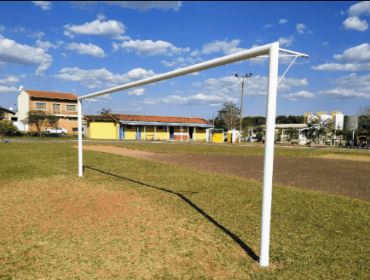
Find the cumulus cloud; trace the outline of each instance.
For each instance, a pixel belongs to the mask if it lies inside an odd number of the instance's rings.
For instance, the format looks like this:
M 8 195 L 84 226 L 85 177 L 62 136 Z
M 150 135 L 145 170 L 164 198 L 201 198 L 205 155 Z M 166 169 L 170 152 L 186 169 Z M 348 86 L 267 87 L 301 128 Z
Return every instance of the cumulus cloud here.
M 169 67 L 183 67 L 197 63 L 201 61 L 202 59 L 199 57 L 186 56 L 184 57 L 177 57 L 171 60 L 162 60 L 161 63 L 166 66 Z
M 355 62 L 361 62 L 370 61 L 370 45 L 366 43 L 365 43 L 346 49 L 342 54 L 338 54 L 334 55 L 334 59 L 341 60 Z
M 25 76 L 18 76 L 11 75 L 1 78 L 0 79 L 0 93 L 17 93 L 18 91 L 16 86 L 14 85 L 18 83 L 19 83 L 20 79 L 24 77 Z
M 230 102 L 236 102 L 238 98 L 232 97 L 226 97 L 226 98 L 222 96 L 214 94 L 210 94 L 198 93 L 196 94 L 187 96 L 175 95 L 170 95 L 162 98 L 152 99 L 145 99 L 144 102 L 146 104 L 169 104 L 192 105 L 210 105 L 215 103 L 213 102 L 217 102 L 222 103 L 227 101 Z
M 37 6 L 43 10 L 51 10 L 52 6 L 52 2 L 50 1 L 32 1 L 33 4 Z
M 241 41 L 238 39 L 233 39 L 235 40 L 227 41 L 228 40 L 222 41 L 214 41 L 210 43 L 204 45 L 201 51 L 202 54 L 221 53 L 219 52 L 226 54 L 230 54 L 244 50 L 242 49 L 244 48 L 240 48 L 239 45 Z
M 141 68 L 136 68 L 131 70 L 126 73 L 120 74 L 114 74 L 105 68 L 93 69 L 81 69 L 77 67 L 71 68 L 62 68 L 59 73 L 55 75 L 56 78 L 69 81 L 78 82 L 88 88 L 97 88 L 113 86 L 126 83 L 132 81 L 150 77 L 155 74 L 152 70 L 148 70 Z
M 294 93 L 291 93 L 283 95 L 283 97 L 289 100 L 295 101 L 299 99 L 304 99 L 311 98 L 315 97 L 315 93 L 314 95 L 312 92 L 304 90 L 299 91 Z
M 135 88 L 137 89 L 133 89 L 128 91 L 128 95 L 132 95 L 139 96 L 143 95 L 145 93 L 145 89 L 143 88 Z
M 326 63 L 318 65 L 311 67 L 315 70 L 330 71 L 343 71 L 354 72 L 366 70 L 370 69 L 370 63 Z
M 370 69 L 370 44 L 365 43 L 346 49 L 342 54 L 337 54 L 333 55 L 334 59 L 343 63 L 327 63 L 315 66 L 312 68 L 316 70 L 337 71 L 350 71 L 355 72 Z
M 293 36 L 290 36 L 286 37 L 280 37 L 278 40 L 281 46 L 285 46 L 287 47 L 291 46 L 294 41 L 294 37 Z
M 343 22 L 343 27 L 344 25 L 345 29 L 351 29 L 359 31 L 366 31 L 368 28 L 368 24 L 366 20 L 364 19 L 361 20 L 361 19 L 356 16 L 352 17 L 350 17 L 346 18 Z
M 87 22 L 83 24 L 79 25 L 75 25 L 71 24 L 64 25 L 64 34 L 69 37 L 73 38 L 76 34 L 81 35 L 107 36 L 112 37 L 116 39 L 124 39 L 123 34 L 125 33 L 126 29 L 125 25 L 119 21 L 113 20 L 106 20 L 100 17 L 95 20 L 91 22 Z
M 44 71 L 46 71 L 50 66 L 52 62 L 52 56 L 46 52 L 43 48 L 37 47 L 33 47 L 28 45 L 17 43 L 16 41 L 9 39 L 0 36 L 0 62 L 12 63 L 19 64 L 34 64 L 38 65 L 36 72 L 37 75 L 42 75 Z
M 113 5 L 118 6 L 123 8 L 127 8 L 137 10 L 143 12 L 147 11 L 151 9 L 166 10 L 172 10 L 177 11 L 181 8 L 182 4 L 182 1 L 89 1 L 83 2 L 85 1 L 79 1 L 78 4 L 82 5 L 102 3 L 103 4 Z
M 279 21 L 279 25 L 280 23 L 282 25 L 287 23 L 289 21 L 285 18 L 281 18 Z
M 368 1 L 363 1 L 353 5 L 348 9 L 348 13 L 349 17 L 348 17 L 343 21 L 343 25 L 345 29 L 350 29 L 360 31 L 366 31 L 368 28 L 368 24 L 367 20 L 359 18 L 361 17 L 359 16 L 369 16 L 370 14 L 370 2 Z
M 70 50 L 75 51 L 80 54 L 85 55 L 89 55 L 95 57 L 105 57 L 105 53 L 103 49 L 96 45 L 89 43 L 90 44 L 78 43 L 73 42 L 73 43 L 68 44 L 66 47 L 66 49 Z
M 113 49 L 115 50 L 122 49 L 128 52 L 133 51 L 138 54 L 143 55 L 171 55 L 178 54 L 183 52 L 187 52 L 191 49 L 187 48 L 183 48 L 177 47 L 171 43 L 166 41 L 160 40 L 155 41 L 149 40 L 130 40 L 120 43 L 113 43 Z
M 184 95 L 177 94 L 155 99 L 147 99 L 143 102 L 147 104 L 156 104 L 160 103 L 165 104 L 199 105 L 217 106 L 225 101 L 232 102 L 239 102 L 241 86 L 240 80 L 232 76 L 223 76 L 225 77 L 214 78 L 210 78 L 200 82 L 194 83 L 193 85 L 197 93 L 196 94 Z M 248 78 L 244 94 L 247 95 L 266 95 L 267 89 L 267 77 L 258 75 Z M 282 81 L 279 85 L 279 91 L 285 92 L 292 89 L 309 85 L 306 79 L 299 79 L 289 78 Z
M 306 25 L 302 23 L 298 23 L 297 25 L 296 23 L 296 31 L 300 34 L 304 34 L 307 30 L 307 29 Z
M 36 46 L 39 48 L 46 50 L 51 49 L 49 48 L 55 49 L 61 46 L 64 43 L 61 41 L 59 41 L 56 43 L 55 44 L 48 41 L 44 41 L 38 40 L 36 42 Z
M 320 93 L 336 98 L 361 98 L 370 99 L 370 93 L 368 89 L 370 88 L 370 74 L 360 75 L 354 73 L 349 74 L 349 75 L 339 78 L 334 81 L 334 87 L 326 90 L 321 91 Z
M 370 2 L 368 1 L 364 1 L 357 3 L 353 5 L 349 8 L 348 13 L 353 16 L 368 15 L 370 15 Z
M 18 93 L 18 89 L 14 86 L 4 86 L 0 85 L 0 94 L 7 93 Z

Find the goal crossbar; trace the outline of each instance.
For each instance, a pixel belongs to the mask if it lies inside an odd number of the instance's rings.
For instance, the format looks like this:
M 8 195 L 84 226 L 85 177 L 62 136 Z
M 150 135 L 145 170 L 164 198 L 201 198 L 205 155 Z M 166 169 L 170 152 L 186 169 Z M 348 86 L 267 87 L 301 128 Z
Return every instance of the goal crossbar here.
M 83 158 L 82 135 L 82 100 L 89 99 L 136 87 L 145 85 L 204 70 L 256 57 L 269 57 L 269 66 L 266 113 L 266 125 L 264 155 L 264 173 L 263 178 L 262 201 L 261 234 L 260 256 L 259 262 L 262 267 L 268 267 L 269 263 L 270 231 L 272 190 L 275 132 L 276 105 L 278 78 L 279 52 L 285 53 L 285 56 L 303 57 L 308 58 L 307 54 L 301 53 L 279 48 L 279 41 L 268 44 L 210 60 L 157 75 L 92 93 L 78 97 L 78 176 L 83 177 Z

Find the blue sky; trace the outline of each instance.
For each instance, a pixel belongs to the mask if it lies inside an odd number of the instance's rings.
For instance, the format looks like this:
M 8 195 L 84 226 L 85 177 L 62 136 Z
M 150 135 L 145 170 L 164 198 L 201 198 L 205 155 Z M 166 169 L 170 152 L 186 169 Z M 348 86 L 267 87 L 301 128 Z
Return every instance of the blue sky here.
M 71 92 L 81 95 L 172 70 L 177 68 L 279 40 L 281 47 L 307 53 L 311 59 L 299 59 L 279 86 L 277 114 L 302 114 L 307 111 L 313 112 L 338 110 L 348 114 L 355 114 L 362 108 L 370 105 L 370 51 L 369 38 L 370 2 L 251 2 L 163 2 L 159 1 L 143 2 L 118 1 L 112 4 L 102 1 L 90 1 L 86 3 L 32 1 L 26 2 L 0 2 L 0 106 L 16 108 L 18 89 L 21 85 L 30 89 Z M 120 92 L 84 103 L 84 113 L 96 113 L 102 108 L 109 108 L 118 113 L 196 116 L 211 118 L 220 108 L 224 101 L 235 101 L 239 106 L 240 82 L 233 74 L 253 73 L 253 77 L 247 80 L 244 110 L 246 115 L 265 115 L 267 65 L 265 59 L 256 59 L 217 68 L 128 91 Z M 289 63 L 289 59 L 280 59 L 279 72 L 283 72 Z

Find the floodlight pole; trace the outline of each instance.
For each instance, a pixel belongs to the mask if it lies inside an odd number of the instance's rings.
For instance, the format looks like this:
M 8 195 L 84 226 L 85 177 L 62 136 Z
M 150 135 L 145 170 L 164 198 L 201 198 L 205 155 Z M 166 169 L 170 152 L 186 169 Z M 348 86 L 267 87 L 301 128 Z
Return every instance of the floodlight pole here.
M 272 44 L 269 53 L 269 70 L 268 85 L 267 102 L 266 125 L 264 161 L 263 191 L 262 204 L 261 234 L 260 261 L 260 266 L 265 267 L 269 265 L 270 230 L 271 215 L 272 193 L 273 166 L 274 160 L 275 125 L 276 111 L 277 86 L 278 84 L 278 71 L 279 49 L 279 43 L 277 42 Z
M 78 113 L 78 176 L 81 177 L 83 176 L 83 155 L 82 136 L 82 103 L 81 99 L 78 99 L 78 105 L 77 103 Z

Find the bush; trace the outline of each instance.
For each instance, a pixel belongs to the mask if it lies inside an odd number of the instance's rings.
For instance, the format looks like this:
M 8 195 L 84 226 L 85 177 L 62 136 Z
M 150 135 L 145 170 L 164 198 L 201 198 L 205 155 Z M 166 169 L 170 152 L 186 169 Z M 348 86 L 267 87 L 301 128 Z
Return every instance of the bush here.
M 0 120 L 0 136 L 8 136 L 19 135 L 20 133 L 17 128 L 18 127 L 15 127 L 11 121 L 6 120 L 2 120 L 1 122 Z

